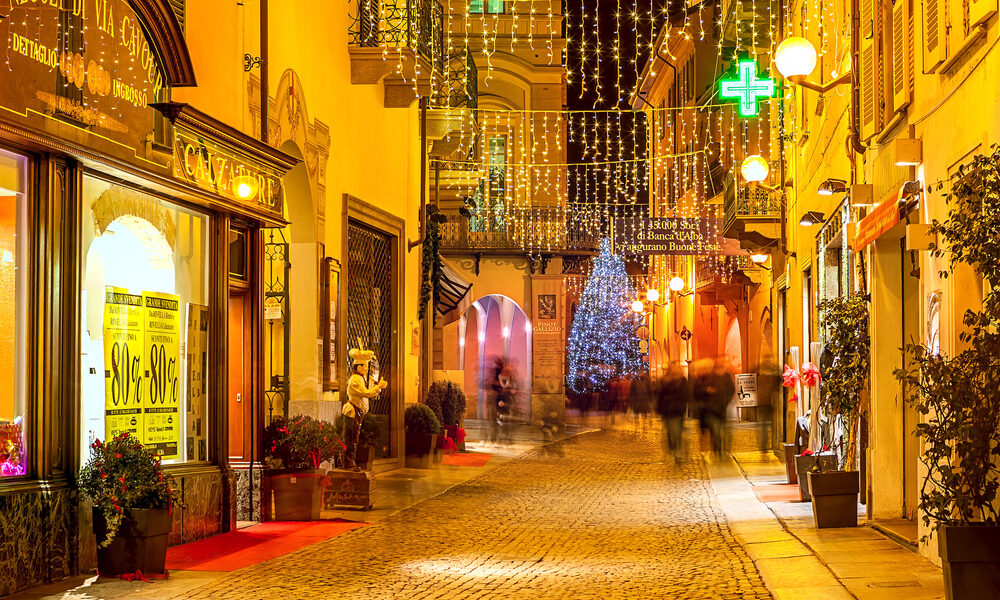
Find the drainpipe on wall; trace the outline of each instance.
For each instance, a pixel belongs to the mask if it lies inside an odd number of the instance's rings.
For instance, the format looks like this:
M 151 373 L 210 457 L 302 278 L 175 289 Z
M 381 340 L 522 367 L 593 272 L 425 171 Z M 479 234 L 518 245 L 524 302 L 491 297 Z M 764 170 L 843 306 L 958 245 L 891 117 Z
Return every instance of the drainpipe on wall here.
M 260 58 L 261 108 L 261 132 L 260 136 L 263 143 L 268 143 L 269 82 L 268 77 L 269 72 L 268 61 L 268 0 L 260 0 L 260 28 L 261 46 L 260 50 L 261 54 Z

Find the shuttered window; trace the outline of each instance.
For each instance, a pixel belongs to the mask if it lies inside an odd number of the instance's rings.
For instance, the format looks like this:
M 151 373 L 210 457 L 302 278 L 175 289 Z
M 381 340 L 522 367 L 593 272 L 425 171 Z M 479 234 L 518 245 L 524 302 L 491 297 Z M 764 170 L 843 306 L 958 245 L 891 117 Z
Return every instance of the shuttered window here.
M 185 6 L 186 0 L 169 0 L 169 3 L 173 11 L 176 16 L 181 29 L 183 32 L 185 29 Z
M 892 6 L 891 35 L 891 62 L 892 110 L 897 112 L 906 108 L 911 100 L 912 74 L 912 56 L 911 11 L 910 0 L 897 0 Z
M 923 22 L 923 39 L 924 72 L 932 72 L 946 59 L 946 36 L 945 0 L 923 0 L 924 17 Z

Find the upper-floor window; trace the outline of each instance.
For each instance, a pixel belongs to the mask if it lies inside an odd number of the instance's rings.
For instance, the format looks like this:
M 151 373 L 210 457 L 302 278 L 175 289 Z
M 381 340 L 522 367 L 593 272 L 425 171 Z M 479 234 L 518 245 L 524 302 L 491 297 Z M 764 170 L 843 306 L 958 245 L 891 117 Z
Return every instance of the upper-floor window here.
M 491 14 L 497 14 L 505 12 L 505 4 L 504 0 L 470 0 L 469 9 L 469 13 L 483 13 L 485 7 L 485 12 Z

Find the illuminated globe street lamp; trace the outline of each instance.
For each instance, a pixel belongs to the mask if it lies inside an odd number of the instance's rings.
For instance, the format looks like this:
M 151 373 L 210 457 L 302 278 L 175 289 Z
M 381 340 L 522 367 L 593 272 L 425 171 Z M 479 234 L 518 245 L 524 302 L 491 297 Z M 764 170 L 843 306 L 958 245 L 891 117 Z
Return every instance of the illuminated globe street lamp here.
M 819 84 L 808 81 L 807 78 L 815 68 L 817 63 L 817 52 L 811 42 L 805 38 L 797 36 L 792 36 L 783 40 L 775 50 L 774 59 L 774 64 L 780 74 L 790 81 L 804 87 L 821 93 L 825 93 L 834 87 L 851 81 L 851 74 L 850 70 L 828 84 Z
M 768 161 L 759 155 L 750 155 L 745 158 L 741 166 L 741 172 L 745 180 L 749 183 L 760 183 L 767 179 L 769 171 L 769 166 Z
M 670 290 L 676 292 L 680 292 L 685 286 L 684 280 L 680 277 L 675 276 L 670 280 L 669 285 Z

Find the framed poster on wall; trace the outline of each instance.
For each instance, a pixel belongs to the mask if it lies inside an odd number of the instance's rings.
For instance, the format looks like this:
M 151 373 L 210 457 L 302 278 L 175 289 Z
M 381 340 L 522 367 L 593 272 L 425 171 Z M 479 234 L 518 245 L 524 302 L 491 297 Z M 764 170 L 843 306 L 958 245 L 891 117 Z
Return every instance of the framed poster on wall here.
M 322 316 L 324 325 L 323 366 L 324 391 L 339 391 L 339 381 L 338 358 L 339 354 L 338 335 L 338 324 L 337 320 L 339 308 L 341 264 L 337 259 L 327 257 L 324 262 L 323 293 L 323 307 Z

